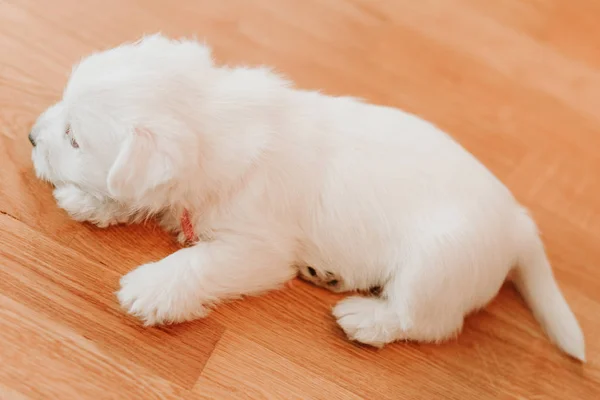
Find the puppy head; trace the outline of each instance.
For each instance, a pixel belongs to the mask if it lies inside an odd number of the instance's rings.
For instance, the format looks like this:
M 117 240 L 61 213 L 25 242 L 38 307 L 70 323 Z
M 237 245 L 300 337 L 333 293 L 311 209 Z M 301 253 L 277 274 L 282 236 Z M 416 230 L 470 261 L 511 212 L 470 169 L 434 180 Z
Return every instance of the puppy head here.
M 186 164 L 198 156 L 198 126 L 189 120 L 197 111 L 195 106 L 213 70 L 209 49 L 193 41 L 173 41 L 157 35 L 145 38 L 138 42 L 91 55 L 74 68 L 61 100 L 43 113 L 39 118 L 29 137 L 34 147 L 31 153 L 37 176 L 57 186 L 68 184 L 76 185 L 86 192 L 140 205 L 147 202 L 159 203 L 166 200 L 152 197 L 157 193 L 167 193 L 185 176 Z

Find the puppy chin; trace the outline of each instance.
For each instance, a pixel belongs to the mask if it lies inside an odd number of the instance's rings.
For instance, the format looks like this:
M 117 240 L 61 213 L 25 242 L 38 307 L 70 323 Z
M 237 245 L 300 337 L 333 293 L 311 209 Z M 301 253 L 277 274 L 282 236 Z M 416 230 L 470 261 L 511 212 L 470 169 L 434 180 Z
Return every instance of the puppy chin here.
M 66 211 L 74 220 L 82 222 L 88 222 L 101 227 L 107 227 L 113 225 L 129 222 L 131 217 L 130 212 L 120 204 L 108 198 L 96 195 L 85 191 L 73 184 L 64 184 L 56 188 L 53 193 L 59 207 Z
M 34 148 L 32 152 L 32 160 L 36 177 L 41 180 L 48 182 L 54 185 L 54 182 L 52 182 L 49 165 L 41 153 Z

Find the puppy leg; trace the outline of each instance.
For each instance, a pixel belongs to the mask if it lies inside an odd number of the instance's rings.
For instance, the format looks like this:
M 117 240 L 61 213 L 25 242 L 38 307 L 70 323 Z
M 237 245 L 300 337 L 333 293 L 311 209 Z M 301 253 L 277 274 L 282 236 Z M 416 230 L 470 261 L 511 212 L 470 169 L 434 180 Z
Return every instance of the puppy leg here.
M 401 340 L 411 340 L 425 342 L 440 342 L 455 335 L 462 329 L 463 317 L 462 313 L 448 315 L 441 320 L 413 319 L 413 315 L 395 304 L 388 299 L 373 297 L 362 297 L 354 296 L 340 302 L 334 308 L 333 313 L 338 323 L 349 339 L 377 347 L 382 347 L 386 344 Z
M 462 328 L 466 306 L 460 294 L 446 288 L 447 281 L 439 273 L 436 278 L 424 268 L 416 266 L 406 273 L 399 273 L 384 287 L 381 297 L 351 297 L 340 302 L 333 308 L 333 315 L 350 340 L 354 340 L 377 347 L 399 340 L 406 340 L 428 342 L 438 342 L 456 335 Z M 461 286 L 456 286 L 460 291 Z
M 96 225 L 102 228 L 121 223 L 125 223 L 129 221 L 131 217 L 130 213 L 118 203 L 110 199 L 101 199 L 83 191 L 76 186 L 68 184 L 63 186 L 58 187 L 54 190 L 53 194 L 60 208 L 63 208 L 74 220 L 83 222 L 86 221 Z
M 237 236 L 218 238 L 210 242 L 201 242 L 192 247 L 180 250 L 160 261 L 141 266 L 121 278 L 121 288 L 117 294 L 122 307 L 148 325 L 185 321 L 203 317 L 209 312 L 211 306 L 222 300 L 237 298 L 241 296 L 259 294 L 278 287 L 295 276 L 297 271 L 291 266 L 290 253 L 280 241 L 276 246 L 269 244 L 268 239 L 249 239 Z

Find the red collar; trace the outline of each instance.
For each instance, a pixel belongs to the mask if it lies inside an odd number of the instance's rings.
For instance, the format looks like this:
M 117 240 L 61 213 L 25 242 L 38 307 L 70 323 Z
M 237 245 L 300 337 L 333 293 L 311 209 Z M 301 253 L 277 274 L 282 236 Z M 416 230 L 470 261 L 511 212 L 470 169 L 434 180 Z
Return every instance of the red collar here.
M 186 242 L 191 243 L 197 242 L 198 238 L 195 233 L 193 225 L 191 221 L 190 215 L 188 210 L 184 208 L 180 221 L 181 229 L 185 236 Z

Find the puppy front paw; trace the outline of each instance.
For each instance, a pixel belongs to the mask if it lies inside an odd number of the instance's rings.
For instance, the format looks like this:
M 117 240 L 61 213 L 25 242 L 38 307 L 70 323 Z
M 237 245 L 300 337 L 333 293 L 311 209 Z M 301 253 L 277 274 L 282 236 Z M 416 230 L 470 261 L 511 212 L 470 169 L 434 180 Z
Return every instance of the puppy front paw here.
M 199 299 L 197 293 L 191 285 L 188 277 L 178 275 L 177 268 L 168 265 L 168 261 L 164 260 L 140 266 L 120 279 L 121 288 L 116 294 L 121 305 L 127 312 L 143 321 L 146 326 L 182 322 L 204 317 L 208 312 Z

